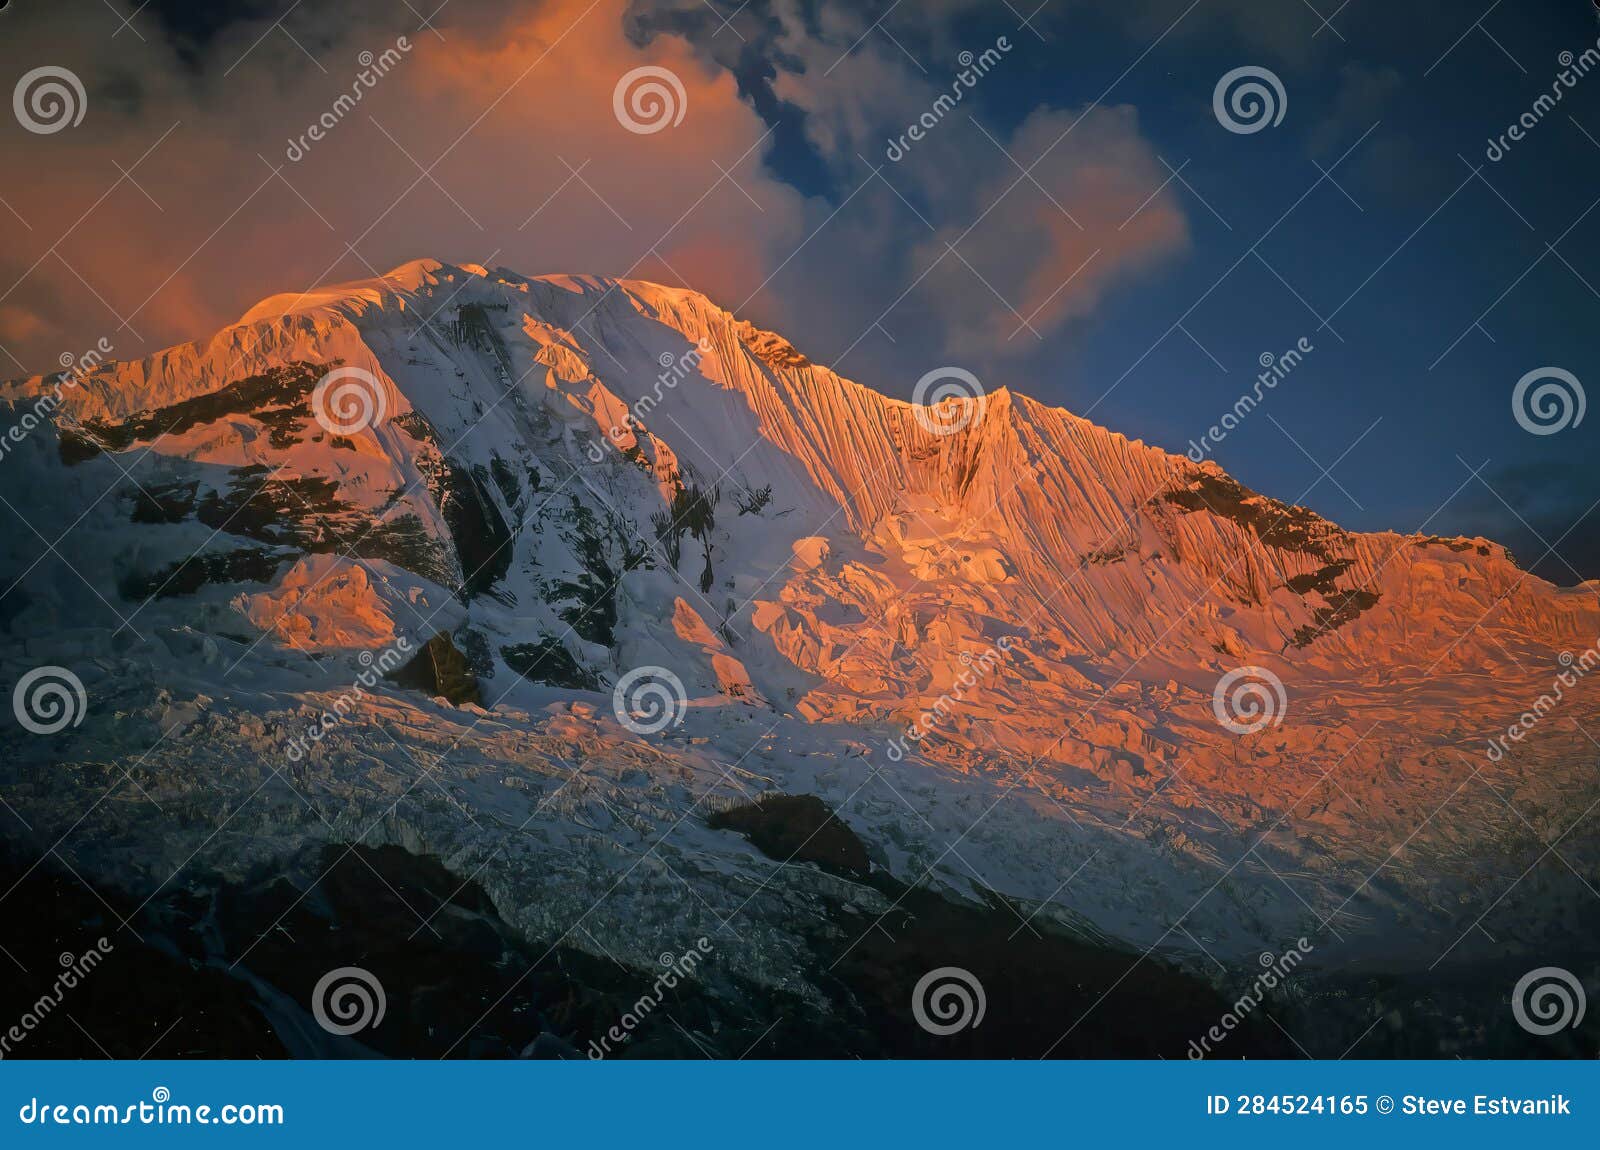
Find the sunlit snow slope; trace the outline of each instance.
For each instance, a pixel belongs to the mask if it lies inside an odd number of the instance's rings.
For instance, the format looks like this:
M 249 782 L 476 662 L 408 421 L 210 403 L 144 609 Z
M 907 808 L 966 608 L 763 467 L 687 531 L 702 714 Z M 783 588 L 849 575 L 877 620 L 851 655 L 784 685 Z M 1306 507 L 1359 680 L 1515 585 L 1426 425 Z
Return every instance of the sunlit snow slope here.
M 1596 800 L 1597 677 L 1580 681 L 1504 756 L 1485 752 L 1600 635 L 1596 585 L 1560 589 L 1527 574 L 1491 541 L 1350 532 L 1186 460 L 1000 387 L 934 414 L 845 379 L 694 292 L 635 281 L 515 273 L 419 260 L 378 279 L 269 298 L 213 338 L 92 371 L 0 465 L 11 519 L 0 561 L 7 683 L 44 663 L 70 668 L 89 688 L 82 724 L 45 737 L 6 725 L 0 793 L 46 842 L 63 832 L 81 866 L 136 893 L 269 859 L 310 839 L 402 841 L 479 878 L 528 935 L 596 941 L 643 964 L 683 933 L 739 929 L 724 953 L 756 980 L 807 979 L 785 940 L 829 900 L 885 900 L 841 877 L 762 857 L 739 836 L 707 828 L 706 814 L 772 791 L 821 795 L 864 841 L 876 867 L 968 897 L 989 890 L 1077 930 L 1231 960 L 1309 933 L 1324 947 L 1427 961 L 1487 944 L 1464 931 L 1531 865 L 1500 913 L 1572 905 L 1600 852 L 1583 819 Z M 311 744 L 303 734 L 381 651 L 445 635 L 477 681 L 477 701 L 455 705 L 393 682 L 377 686 Z M 612 686 L 644 666 L 670 671 L 688 704 L 683 722 L 641 736 L 617 721 Z M 340 368 L 368 373 L 375 421 L 337 435 L 319 418 L 318 381 Z M 1242 667 L 1267 686 L 1272 720 L 1252 730 L 1217 682 Z M 717 488 L 714 523 L 697 536 L 658 528 L 686 489 Z M 38 377 L 4 387 L 13 424 L 55 385 Z M 1583 929 L 1552 911 L 1527 915 L 1528 933 Z M 1566 831 L 1558 859 L 1539 844 Z

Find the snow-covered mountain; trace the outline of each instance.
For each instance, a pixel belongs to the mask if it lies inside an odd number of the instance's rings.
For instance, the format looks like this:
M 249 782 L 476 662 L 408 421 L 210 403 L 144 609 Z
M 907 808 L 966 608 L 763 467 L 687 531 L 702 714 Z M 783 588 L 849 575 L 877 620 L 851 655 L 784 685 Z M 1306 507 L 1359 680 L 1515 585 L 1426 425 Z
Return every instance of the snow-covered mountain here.
M 774 793 L 819 796 L 862 843 L 873 872 L 970 900 L 999 894 L 1016 914 L 1198 962 L 1235 962 L 1307 935 L 1325 963 L 1346 952 L 1424 964 L 1489 946 L 1473 920 L 1518 910 L 1521 946 L 1582 928 L 1558 909 L 1587 903 L 1600 852 L 1584 817 L 1599 797 L 1596 743 L 1600 587 L 1552 587 L 1487 540 L 1356 533 L 1241 486 L 1220 470 L 1127 438 L 1003 387 L 921 408 L 843 378 L 693 291 L 585 276 L 537 277 L 424 259 L 380 278 L 268 298 L 211 339 L 84 369 L 69 387 L 39 376 L 0 391 L 18 428 L 0 467 L 12 519 L 0 563 L 6 682 L 47 664 L 77 676 L 87 697 L 78 725 L 36 736 L 7 721 L 0 793 L 45 845 L 60 836 L 85 876 L 144 896 L 209 875 L 237 876 L 312 842 L 400 842 L 483 884 L 518 931 L 640 964 L 707 935 L 741 978 L 812 994 L 817 931 L 846 951 L 849 932 L 813 925 L 842 903 L 873 917 L 894 901 L 853 873 L 769 856 L 707 818 Z M 1528 712 L 1527 734 L 1488 749 Z

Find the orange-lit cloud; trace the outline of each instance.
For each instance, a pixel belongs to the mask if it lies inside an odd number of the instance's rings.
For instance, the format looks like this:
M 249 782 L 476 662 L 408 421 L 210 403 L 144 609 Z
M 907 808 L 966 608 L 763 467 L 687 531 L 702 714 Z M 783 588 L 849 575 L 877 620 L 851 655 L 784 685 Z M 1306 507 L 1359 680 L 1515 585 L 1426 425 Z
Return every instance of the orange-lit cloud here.
M 779 3 L 774 87 L 804 121 L 806 136 L 842 189 L 832 202 L 804 195 L 763 165 L 773 139 L 723 62 L 677 33 L 639 34 L 623 0 L 455 0 L 437 15 L 438 36 L 393 0 L 365 0 L 231 25 L 191 63 L 148 13 L 135 19 L 145 38 L 120 33 L 105 2 L 75 2 L 9 13 L 6 59 L 67 66 L 83 79 L 89 103 L 81 125 L 39 136 L 0 116 L 0 153 L 15 178 L 3 194 L 24 221 L 0 211 L 0 345 L 35 372 L 107 336 L 121 358 L 211 333 L 269 294 L 372 274 L 420 256 L 504 265 L 526 273 L 587 272 L 685 283 L 789 336 L 820 361 L 852 352 L 842 367 L 891 392 L 903 391 L 878 353 L 900 354 L 879 335 L 890 330 L 928 356 L 1006 354 L 1018 348 L 1011 310 L 956 259 L 927 270 L 1015 173 L 965 105 L 900 165 L 884 162 L 884 139 L 928 108 L 948 77 L 924 75 L 848 6 L 830 5 L 818 23 Z M 1039 166 L 1038 179 L 1094 233 L 1081 234 L 1026 185 L 960 242 L 960 253 L 1042 332 L 1063 331 L 1115 285 L 1184 245 L 1184 221 L 1170 193 L 1157 198 L 1131 225 L 1117 226 L 1164 178 L 1129 109 L 1095 111 Z M 613 90 L 623 74 L 646 65 L 670 70 L 683 86 L 683 122 L 649 135 L 627 131 L 613 110 Z M 1001 142 L 1026 164 L 1045 151 L 1067 114 L 1040 109 Z M 368 54 L 392 53 L 384 74 L 345 107 Z M 1067 290 L 1058 284 L 1097 245 L 1101 253 Z
M 46 45 L 76 44 L 73 58 L 59 60 L 83 79 L 90 105 L 82 125 L 48 136 L 28 134 L 6 116 L 0 135 L 8 170 L 30 173 L 4 193 L 22 219 L 0 214 L 0 317 L 8 317 L 0 341 L 34 370 L 46 370 L 61 352 L 110 332 L 119 355 L 141 355 L 232 321 L 261 296 L 326 280 L 357 278 L 421 255 L 499 263 L 527 272 L 579 271 L 714 283 L 724 293 L 749 292 L 803 233 L 804 200 L 761 169 L 765 124 L 737 95 L 733 78 L 700 65 L 680 39 L 662 38 L 642 50 L 624 37 L 618 3 L 554 0 L 536 5 L 457 0 L 437 20 L 444 40 L 416 27 L 403 5 L 366 4 L 290 26 L 327 75 L 284 34 L 256 24 L 238 26 L 208 52 L 198 75 L 185 70 L 173 48 L 147 27 L 148 37 L 67 35 L 90 17 L 85 12 L 36 12 L 13 24 L 21 38 L 7 57 L 39 59 Z M 630 134 L 613 115 L 612 90 L 622 73 L 646 63 L 668 68 L 681 78 L 688 103 L 682 124 L 652 135 Z M 380 54 L 404 34 L 411 47 L 313 142 L 291 148 L 356 83 L 362 51 Z M 147 159 L 133 165 L 169 129 Z
M 1090 314 L 1108 290 L 1187 247 L 1189 233 L 1184 215 L 1172 196 L 1153 195 L 1169 175 L 1140 133 L 1134 109 L 1122 106 L 1074 112 L 1040 109 L 1023 122 L 998 156 L 1000 160 L 978 188 L 977 199 L 985 208 L 980 222 L 970 229 L 943 228 L 923 244 L 923 254 L 930 262 L 955 243 L 931 279 L 955 349 L 1023 351 L 1074 319 Z

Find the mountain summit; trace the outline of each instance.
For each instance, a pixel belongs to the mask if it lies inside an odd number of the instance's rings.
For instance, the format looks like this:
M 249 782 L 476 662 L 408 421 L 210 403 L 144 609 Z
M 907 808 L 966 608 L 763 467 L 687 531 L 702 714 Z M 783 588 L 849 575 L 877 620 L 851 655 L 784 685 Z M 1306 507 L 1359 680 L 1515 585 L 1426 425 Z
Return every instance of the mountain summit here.
M 947 368 L 929 406 L 893 399 L 835 373 L 697 293 L 633 280 L 542 276 L 420 259 L 374 279 L 269 297 L 215 336 L 148 357 L 5 385 L 12 423 L 49 413 L 0 463 L 19 502 L 0 564 L 9 679 L 51 664 L 86 686 L 80 723 L 43 739 L 9 728 L 0 792 L 47 839 L 71 832 L 85 868 L 144 897 L 199 866 L 240 875 L 314 840 L 418 844 L 483 885 L 528 938 L 564 937 L 650 966 L 667 929 L 716 936 L 730 966 L 757 983 L 815 988 L 794 910 L 888 899 L 850 881 L 868 872 L 970 901 L 1000 895 L 1019 916 L 1195 961 L 1240 960 L 1309 932 L 1327 954 L 1384 945 L 1423 962 L 1483 945 L 1459 936 L 1525 865 L 1540 868 L 1518 897 L 1555 899 L 1575 878 L 1556 862 L 1534 860 L 1518 827 L 1569 828 L 1592 805 L 1598 605 L 1595 586 L 1560 589 L 1519 570 L 1505 549 L 1484 540 L 1348 532 L 1305 509 L 1248 490 L 1226 474 Z M 775 795 L 817 797 L 864 853 L 841 874 L 798 850 L 771 858 L 713 818 Z

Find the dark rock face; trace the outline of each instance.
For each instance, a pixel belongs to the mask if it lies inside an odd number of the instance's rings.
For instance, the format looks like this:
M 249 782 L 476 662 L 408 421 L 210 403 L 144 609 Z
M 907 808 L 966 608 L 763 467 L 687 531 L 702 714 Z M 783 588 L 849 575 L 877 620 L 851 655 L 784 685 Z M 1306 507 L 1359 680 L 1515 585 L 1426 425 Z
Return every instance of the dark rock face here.
M 503 646 L 500 650 L 501 657 L 512 671 L 532 682 L 584 690 L 600 690 L 600 684 L 597 677 L 583 668 L 560 641 L 552 636 L 544 636 L 537 642 Z
M 1323 559 L 1332 559 L 1332 548 L 1345 541 L 1346 533 L 1306 508 L 1290 506 L 1254 493 L 1230 477 L 1205 473 L 1191 475 L 1186 485 L 1166 492 L 1157 498 L 1189 512 L 1205 511 L 1222 518 L 1231 520 L 1250 531 L 1266 545 L 1287 551 L 1307 553 Z
M 398 847 L 330 844 L 246 880 L 173 887 L 144 904 L 113 889 L 92 890 L 55 862 L 0 855 L 0 886 L 34 911 L 0 922 L 0 940 L 11 975 L 0 981 L 0 1016 L 33 1024 L 0 1054 L 26 1058 L 587 1057 L 627 1018 L 626 1036 L 603 1047 L 605 1057 L 695 1058 L 784 1057 L 1188 1057 L 1188 1045 L 1235 1009 L 1249 971 L 1216 986 L 1147 955 L 1087 941 L 994 896 L 987 905 L 956 901 L 874 874 L 867 882 L 892 902 L 880 913 L 832 900 L 820 903 L 807 957 L 827 998 L 823 1004 L 728 975 L 715 952 L 733 936 L 706 939 L 706 960 L 675 986 L 663 989 L 660 976 L 563 945 L 530 941 L 509 926 L 478 883 Z M 1333 1057 L 1353 1047 L 1364 1057 L 1591 1057 L 1596 1021 L 1549 1039 L 1523 1033 L 1500 999 L 1523 965 L 1514 962 L 1405 975 L 1296 973 L 1293 992 L 1278 991 L 1248 1011 L 1210 1057 Z M 382 1021 L 346 1038 L 318 1025 L 311 1007 L 317 985 L 331 970 L 361 968 L 384 990 Z M 946 1035 L 928 1031 L 912 1012 L 913 990 L 930 971 L 957 966 L 983 986 L 982 1022 Z M 62 986 L 63 955 L 76 962 L 71 986 Z
M 210 909 L 207 899 L 174 891 L 147 908 L 125 929 L 119 919 L 132 913 L 137 903 L 110 890 L 93 891 L 50 858 L 32 866 L 19 854 L 0 856 L 0 887 L 13 907 L 29 907 L 27 915 L 12 912 L 0 919 L 0 942 L 9 958 L 0 956 L 9 972 L 0 982 L 0 1017 L 24 1035 L 3 1052 L 6 1058 L 72 1059 L 205 1058 L 283 1058 L 289 1053 L 256 1007 L 250 987 L 208 961 L 204 952 L 202 921 Z M 81 956 L 100 953 L 90 968 Z
M 177 434 L 234 415 L 247 415 L 269 428 L 273 447 L 284 449 L 301 440 L 297 433 L 303 420 L 312 418 L 308 399 L 322 376 L 339 364 L 335 362 L 319 364 L 299 361 L 230 383 L 220 389 L 162 408 L 138 413 L 123 420 L 87 420 L 81 428 L 63 431 L 60 442 L 61 459 L 68 464 L 80 463 L 105 451 L 123 451 L 137 443 L 152 441 L 164 435 Z
M 456 647 L 448 633 L 441 632 L 432 637 L 419 653 L 388 677 L 399 685 L 419 690 L 431 696 L 443 697 L 453 705 L 482 702 L 477 678 L 472 673 L 466 656 Z
M 751 804 L 713 815 L 708 824 L 717 829 L 729 829 L 743 834 L 763 853 L 782 862 L 795 861 L 815 863 L 829 872 L 853 877 L 864 877 L 872 870 L 866 849 L 854 832 L 815 795 L 771 795 Z

